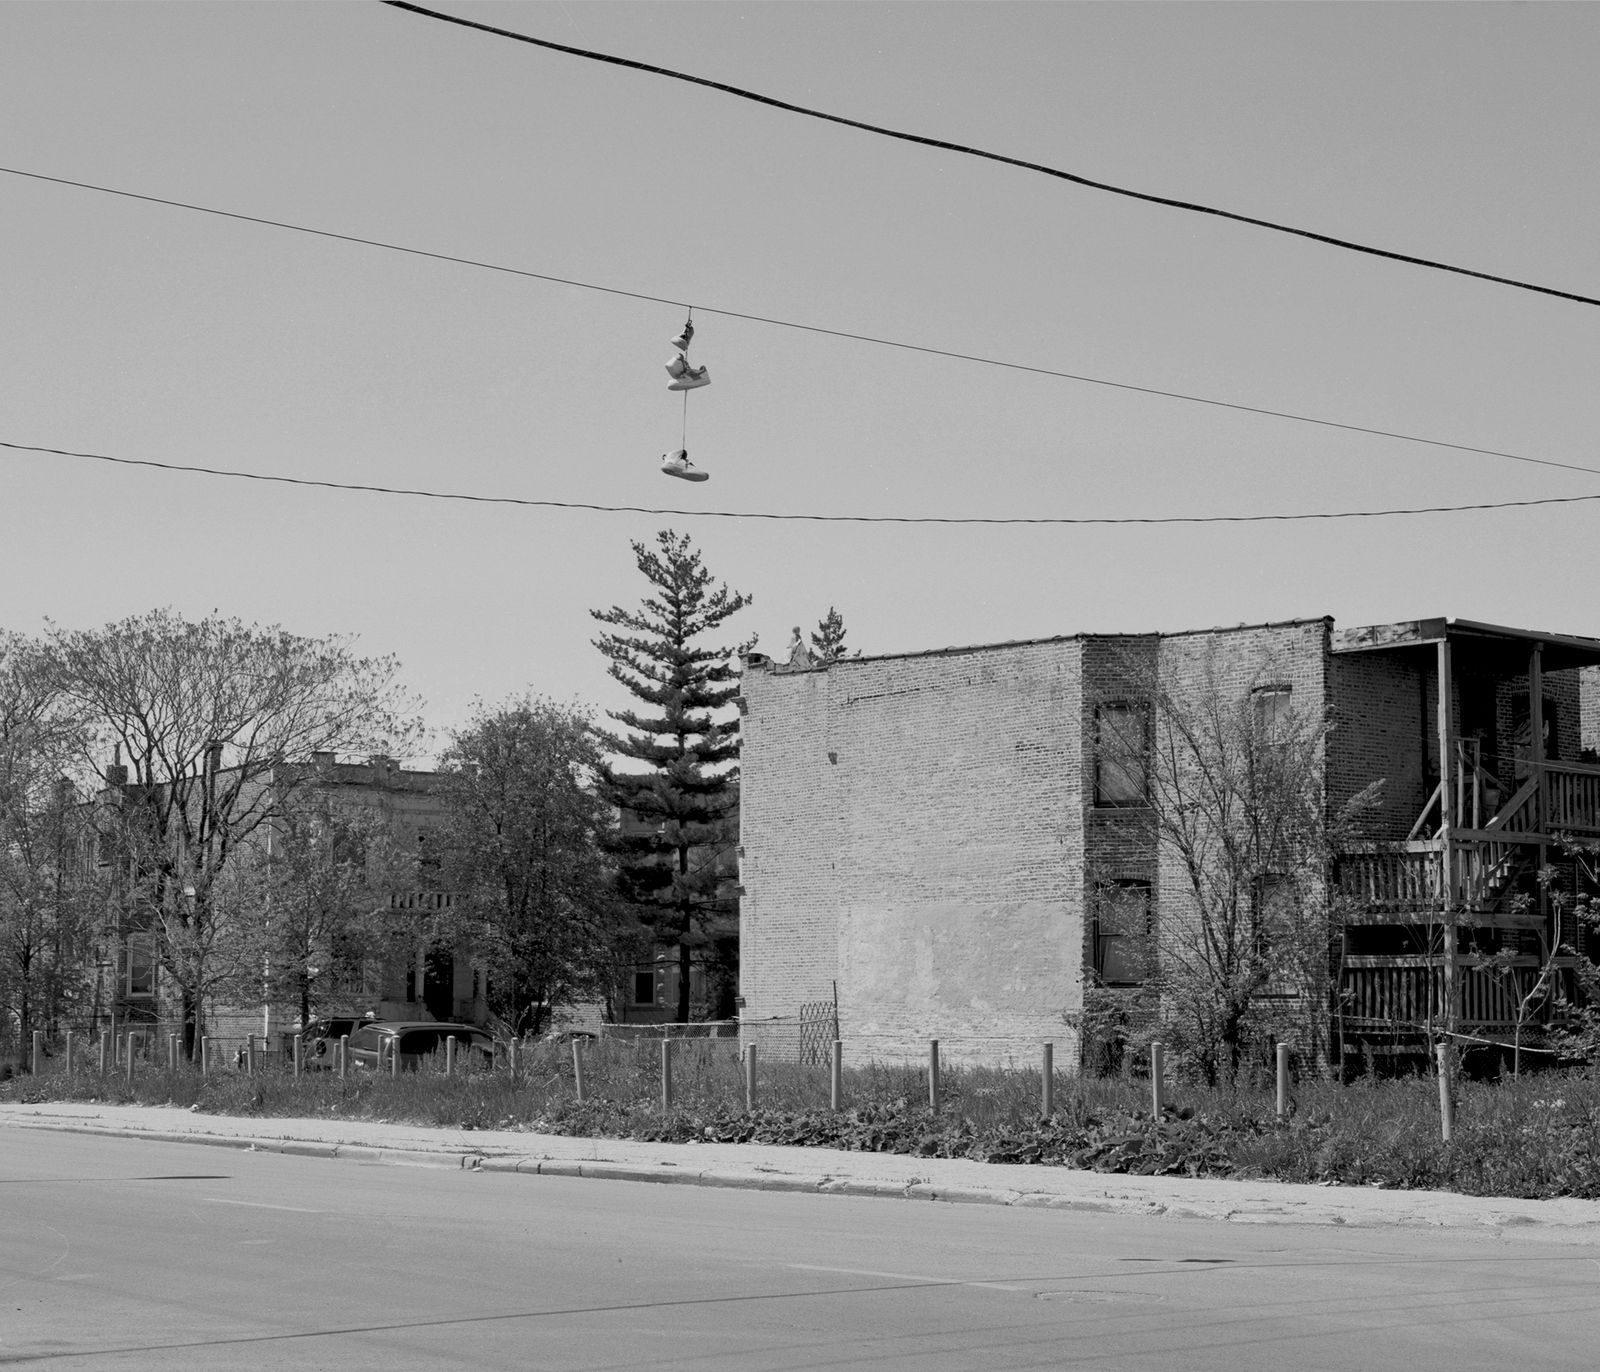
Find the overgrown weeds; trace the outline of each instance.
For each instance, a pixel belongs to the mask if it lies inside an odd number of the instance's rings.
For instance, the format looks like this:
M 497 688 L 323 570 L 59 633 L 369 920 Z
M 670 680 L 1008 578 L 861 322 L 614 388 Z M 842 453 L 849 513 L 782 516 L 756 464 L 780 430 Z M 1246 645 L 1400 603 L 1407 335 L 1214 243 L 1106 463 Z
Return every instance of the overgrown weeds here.
M 1039 1071 L 947 1067 L 937 1113 L 929 1105 L 926 1076 L 916 1067 L 876 1064 L 846 1069 L 842 1109 L 831 1110 L 827 1069 L 761 1061 L 755 1110 L 745 1109 L 743 1066 L 732 1041 L 682 1041 L 673 1049 L 673 1107 L 662 1109 L 659 1044 L 603 1041 L 583 1047 L 584 1100 L 576 1094 L 571 1047 L 538 1046 L 522 1055 L 515 1081 L 506 1069 L 445 1076 L 437 1067 L 391 1075 L 222 1071 L 211 1074 L 147 1067 L 102 1076 L 81 1066 L 69 1077 L 59 1067 L 0 1085 L 0 1098 L 173 1105 L 216 1114 L 358 1119 L 471 1129 L 496 1129 L 685 1142 L 756 1142 L 1082 1168 L 1114 1173 L 1252 1178 L 1397 1188 L 1439 1188 L 1479 1195 L 1600 1198 L 1600 1079 L 1587 1072 L 1551 1073 L 1516 1081 L 1462 1083 L 1452 1144 L 1440 1141 L 1437 1083 L 1427 1078 L 1298 1084 L 1289 1119 L 1277 1119 L 1271 1092 L 1174 1087 L 1175 1106 L 1152 1116 L 1146 1082 L 1132 1078 L 1057 1077 L 1054 1115 L 1041 1120 Z

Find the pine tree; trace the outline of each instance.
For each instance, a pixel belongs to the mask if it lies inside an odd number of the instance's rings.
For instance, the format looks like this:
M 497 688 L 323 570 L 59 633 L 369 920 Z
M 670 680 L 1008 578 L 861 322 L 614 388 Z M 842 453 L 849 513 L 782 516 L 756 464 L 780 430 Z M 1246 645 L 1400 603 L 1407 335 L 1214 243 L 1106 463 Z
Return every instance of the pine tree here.
M 687 1023 L 690 1012 L 690 976 L 695 950 L 715 939 L 717 918 L 732 913 L 734 902 L 721 894 L 728 854 L 737 841 L 738 715 L 719 718 L 739 692 L 729 661 L 734 649 L 701 641 L 752 599 L 714 582 L 688 537 L 663 529 L 653 548 L 639 541 L 632 544 L 638 568 L 655 589 L 637 608 L 590 612 L 614 630 L 593 641 L 610 662 L 609 672 L 647 709 L 607 712 L 625 732 L 598 731 L 606 750 L 640 769 L 604 768 L 603 791 L 623 814 L 618 846 L 619 890 L 661 942 L 676 944 L 679 970 L 676 1020 Z
M 845 641 L 846 631 L 843 617 L 835 607 L 830 606 L 826 616 L 819 621 L 817 631 L 811 635 L 812 655 L 817 662 L 824 663 L 838 660 L 846 654 Z

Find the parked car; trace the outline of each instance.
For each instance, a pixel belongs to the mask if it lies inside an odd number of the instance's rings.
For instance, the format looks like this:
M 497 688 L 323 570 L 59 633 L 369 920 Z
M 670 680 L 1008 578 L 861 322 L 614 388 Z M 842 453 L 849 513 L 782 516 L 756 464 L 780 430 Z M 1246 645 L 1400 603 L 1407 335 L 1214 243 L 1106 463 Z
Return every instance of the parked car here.
M 485 1030 L 469 1025 L 432 1022 L 365 1022 L 351 1036 L 350 1062 L 356 1068 L 375 1069 L 381 1064 L 387 1070 L 391 1054 L 398 1050 L 400 1067 L 404 1070 L 416 1070 L 424 1060 L 436 1053 L 443 1055 L 447 1038 L 456 1041 L 456 1062 L 463 1066 L 488 1066 L 493 1062 L 494 1040 Z
M 324 1016 L 313 1020 L 300 1032 L 302 1067 L 307 1070 L 334 1070 L 337 1065 L 337 1052 L 340 1039 L 345 1036 L 353 1037 L 362 1025 L 370 1022 L 359 1016 Z

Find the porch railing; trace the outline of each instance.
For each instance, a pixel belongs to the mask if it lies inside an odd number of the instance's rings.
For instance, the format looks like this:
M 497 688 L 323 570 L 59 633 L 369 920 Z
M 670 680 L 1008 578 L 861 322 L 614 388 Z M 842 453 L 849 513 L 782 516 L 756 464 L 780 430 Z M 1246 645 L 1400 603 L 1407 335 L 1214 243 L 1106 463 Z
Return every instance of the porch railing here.
M 1347 1029 L 1368 1030 L 1383 1028 L 1413 1032 L 1442 1028 L 1447 1018 L 1442 959 L 1436 956 L 1352 957 L 1345 962 L 1340 981 L 1340 1006 Z M 1459 1028 L 1464 1031 L 1510 1032 L 1516 1025 L 1520 1001 L 1534 988 L 1539 976 L 1539 960 L 1528 956 L 1503 971 L 1487 968 L 1480 959 L 1465 957 L 1458 960 Z M 1576 990 L 1571 969 L 1558 966 L 1542 994 L 1527 1008 L 1524 1026 L 1547 1026 L 1561 1001 L 1570 1003 Z

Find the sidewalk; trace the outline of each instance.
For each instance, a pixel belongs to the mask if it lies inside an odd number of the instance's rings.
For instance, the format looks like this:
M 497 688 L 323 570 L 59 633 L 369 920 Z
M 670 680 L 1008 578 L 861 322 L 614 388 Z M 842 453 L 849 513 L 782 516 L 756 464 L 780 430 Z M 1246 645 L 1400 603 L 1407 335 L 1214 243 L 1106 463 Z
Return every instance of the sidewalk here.
M 33 1128 L 202 1144 L 380 1163 L 741 1188 L 1129 1213 L 1233 1222 L 1514 1229 L 1519 1235 L 1600 1246 L 1600 1201 L 1475 1198 L 1452 1193 L 1328 1187 L 1259 1181 L 1199 1180 L 1111 1175 L 1058 1168 L 756 1144 L 685 1144 L 424 1127 L 353 1120 L 209 1116 L 178 1108 L 58 1103 L 0 1104 L 0 1129 Z

